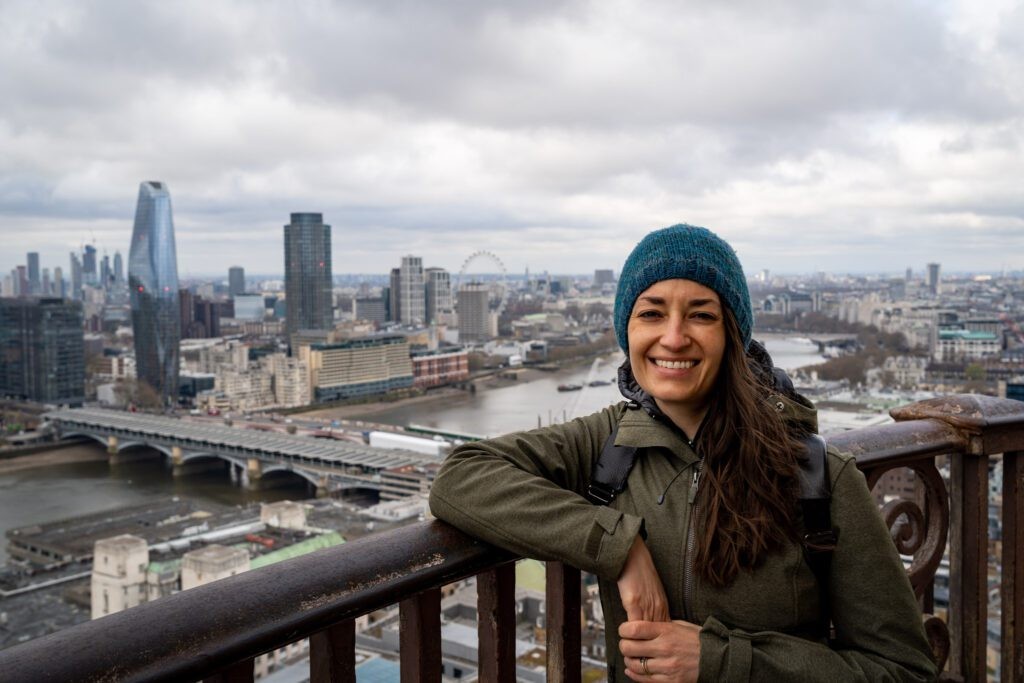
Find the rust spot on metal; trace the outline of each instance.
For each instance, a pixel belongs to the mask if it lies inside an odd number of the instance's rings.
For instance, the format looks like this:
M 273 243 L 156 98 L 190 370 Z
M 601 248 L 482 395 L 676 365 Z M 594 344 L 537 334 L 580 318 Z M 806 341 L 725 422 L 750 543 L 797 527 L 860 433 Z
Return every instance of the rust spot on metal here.
M 958 394 L 926 400 L 891 410 L 890 415 L 898 422 L 911 420 L 934 419 L 950 424 L 956 428 L 977 431 L 993 424 L 1018 423 L 1024 426 L 1024 402 L 972 394 Z
M 384 574 L 380 574 L 367 580 L 350 584 L 347 588 L 318 596 L 300 603 L 300 610 L 305 611 L 317 609 L 354 594 L 383 585 L 408 575 L 444 564 L 444 556 L 440 553 L 433 553 L 428 559 L 418 563 L 402 567 Z

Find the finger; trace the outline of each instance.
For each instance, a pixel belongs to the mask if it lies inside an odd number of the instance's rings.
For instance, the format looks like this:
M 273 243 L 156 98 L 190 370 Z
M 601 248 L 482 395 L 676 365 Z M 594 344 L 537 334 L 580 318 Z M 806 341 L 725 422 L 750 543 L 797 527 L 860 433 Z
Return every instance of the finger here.
M 632 673 L 639 676 L 647 677 L 650 675 L 644 673 L 643 665 L 640 657 L 624 657 L 624 661 L 626 665 L 626 673 Z M 653 672 L 650 668 L 650 660 L 648 657 L 648 670 Z
M 633 640 L 624 638 L 619 640 L 619 648 L 624 657 L 637 659 L 644 656 L 652 657 L 656 654 L 653 650 L 653 641 L 647 640 Z
M 656 672 L 652 666 L 653 660 L 648 660 L 648 666 L 649 674 L 644 673 L 639 658 L 626 658 L 626 663 L 625 674 L 632 680 L 648 682 L 666 681 L 671 679 L 667 675 Z
M 618 631 L 620 638 L 627 638 L 635 640 L 650 640 L 657 637 L 673 624 L 670 622 L 660 622 L 641 620 L 630 620 L 619 625 Z

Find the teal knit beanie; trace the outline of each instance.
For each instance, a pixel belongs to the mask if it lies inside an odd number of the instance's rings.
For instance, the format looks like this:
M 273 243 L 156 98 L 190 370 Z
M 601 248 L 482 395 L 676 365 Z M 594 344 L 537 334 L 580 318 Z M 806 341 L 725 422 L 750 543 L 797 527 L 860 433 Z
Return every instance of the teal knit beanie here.
M 676 278 L 694 281 L 715 291 L 736 317 L 745 350 L 749 345 L 752 333 L 753 316 L 747 283 L 740 263 L 733 249 L 723 240 L 706 228 L 682 224 L 650 232 L 634 249 L 626 260 L 619 278 L 614 307 L 614 321 L 617 340 L 621 348 L 628 354 L 628 321 L 634 304 L 639 295 L 656 282 Z

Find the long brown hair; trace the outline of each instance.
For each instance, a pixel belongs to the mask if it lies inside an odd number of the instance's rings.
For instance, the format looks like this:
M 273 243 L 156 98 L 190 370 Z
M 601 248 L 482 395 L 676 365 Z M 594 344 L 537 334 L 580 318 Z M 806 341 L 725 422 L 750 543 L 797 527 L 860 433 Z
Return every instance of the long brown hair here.
M 748 363 L 735 316 L 724 306 L 726 338 L 725 353 L 697 446 L 704 461 L 698 510 L 704 532 L 698 535 L 694 565 L 700 576 L 713 586 L 722 587 L 731 583 L 741 570 L 752 570 L 761 564 L 766 556 L 797 536 L 797 458 L 802 456 L 803 447 L 787 427 L 781 415 L 767 400 L 770 390 L 754 373 Z

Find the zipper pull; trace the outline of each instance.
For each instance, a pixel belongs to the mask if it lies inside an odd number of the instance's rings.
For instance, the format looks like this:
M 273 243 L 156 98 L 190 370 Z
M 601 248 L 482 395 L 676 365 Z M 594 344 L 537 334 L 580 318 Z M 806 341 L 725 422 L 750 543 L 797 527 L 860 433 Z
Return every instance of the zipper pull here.
M 688 496 L 688 504 L 693 505 L 698 491 L 701 475 L 702 461 L 694 470 L 692 481 Z

